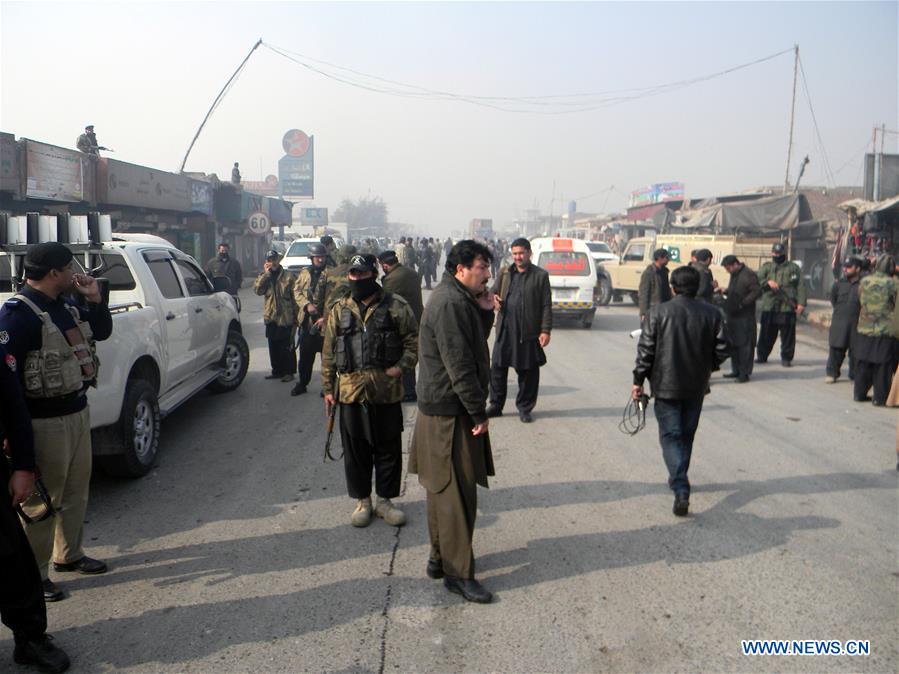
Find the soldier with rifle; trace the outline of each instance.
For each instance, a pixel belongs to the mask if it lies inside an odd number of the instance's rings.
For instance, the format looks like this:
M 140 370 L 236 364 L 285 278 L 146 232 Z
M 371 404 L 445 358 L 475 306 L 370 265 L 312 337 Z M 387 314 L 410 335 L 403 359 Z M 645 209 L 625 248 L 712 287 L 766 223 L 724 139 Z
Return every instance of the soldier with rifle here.
M 297 314 L 300 323 L 298 341 L 300 351 L 299 358 L 299 379 L 291 391 L 291 397 L 306 393 L 311 377 L 316 353 L 321 353 L 323 344 L 319 322 L 323 315 L 323 307 L 314 303 L 317 288 L 324 277 L 327 251 L 323 244 L 312 244 L 308 251 L 313 265 L 302 270 L 296 278 L 293 291 Z
M 791 367 L 795 351 L 795 335 L 797 318 L 802 314 L 807 301 L 807 290 L 799 265 L 787 259 L 784 243 L 775 243 L 772 247 L 772 260 L 763 264 L 758 272 L 758 279 L 762 289 L 760 329 L 757 346 L 757 363 L 766 363 L 779 334 L 781 343 L 781 364 L 785 367 Z
M 405 514 L 390 501 L 400 494 L 402 471 L 403 392 L 402 373 L 414 368 L 417 362 L 418 334 L 417 322 L 407 302 L 399 296 L 383 290 L 376 280 L 377 259 L 371 255 L 354 255 L 348 266 L 347 276 L 349 295 L 338 300 L 327 313 L 322 365 L 322 381 L 326 413 L 330 418 L 336 405 L 340 407 L 339 424 L 348 494 L 357 502 L 351 517 L 352 526 L 363 527 L 369 525 L 373 513 L 392 526 L 402 526 L 406 520 Z M 371 498 L 373 471 L 377 501 L 373 509 Z
M 76 141 L 76 146 L 79 151 L 95 158 L 99 158 L 99 150 L 109 151 L 109 147 L 99 146 L 96 135 L 94 131 L 94 125 L 87 125 L 83 134 L 79 135 Z

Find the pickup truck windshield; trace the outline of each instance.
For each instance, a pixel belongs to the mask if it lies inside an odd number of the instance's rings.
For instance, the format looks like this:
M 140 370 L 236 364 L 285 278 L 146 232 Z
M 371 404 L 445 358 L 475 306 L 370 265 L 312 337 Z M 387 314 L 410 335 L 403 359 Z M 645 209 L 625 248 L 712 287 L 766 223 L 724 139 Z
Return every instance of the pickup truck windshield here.
M 608 245 L 604 243 L 600 242 L 587 242 L 587 245 L 590 251 L 596 253 L 610 253 L 612 252 Z
M 537 264 L 551 275 L 560 276 L 589 276 L 591 272 L 590 269 L 588 255 L 582 252 L 544 252 L 540 254 Z
M 308 257 L 309 253 L 309 247 L 315 243 L 314 241 L 309 242 L 303 241 L 298 241 L 293 243 L 292 243 L 286 254 L 286 257 Z

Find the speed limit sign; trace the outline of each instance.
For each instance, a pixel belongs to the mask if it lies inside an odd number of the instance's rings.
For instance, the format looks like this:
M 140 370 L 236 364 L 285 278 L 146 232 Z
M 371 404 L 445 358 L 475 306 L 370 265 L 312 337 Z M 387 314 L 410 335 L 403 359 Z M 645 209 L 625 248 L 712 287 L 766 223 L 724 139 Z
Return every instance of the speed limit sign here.
M 263 235 L 269 232 L 270 228 L 270 221 L 268 215 L 262 212 L 254 212 L 248 216 L 248 229 L 252 234 Z

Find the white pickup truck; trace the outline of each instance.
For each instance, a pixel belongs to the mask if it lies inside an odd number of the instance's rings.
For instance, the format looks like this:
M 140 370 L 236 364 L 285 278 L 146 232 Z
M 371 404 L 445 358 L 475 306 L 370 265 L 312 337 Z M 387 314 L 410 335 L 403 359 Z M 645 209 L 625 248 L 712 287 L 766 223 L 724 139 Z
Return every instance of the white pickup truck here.
M 249 366 L 249 350 L 242 331 L 235 299 L 226 292 L 226 279 L 209 280 L 195 260 L 161 238 L 150 235 L 115 234 L 112 241 L 76 254 L 76 261 L 93 268 L 91 274 L 109 280 L 109 304 L 113 319 L 112 337 L 96 345 L 101 364 L 98 385 L 88 391 L 91 412 L 93 452 L 100 467 L 116 476 L 140 477 L 152 469 L 158 448 L 162 418 L 205 387 L 216 393 L 235 390 L 242 382 Z M 11 278 L 21 265 L 24 250 L 0 249 L 0 303 L 13 296 Z M 12 255 L 17 265 L 2 259 Z

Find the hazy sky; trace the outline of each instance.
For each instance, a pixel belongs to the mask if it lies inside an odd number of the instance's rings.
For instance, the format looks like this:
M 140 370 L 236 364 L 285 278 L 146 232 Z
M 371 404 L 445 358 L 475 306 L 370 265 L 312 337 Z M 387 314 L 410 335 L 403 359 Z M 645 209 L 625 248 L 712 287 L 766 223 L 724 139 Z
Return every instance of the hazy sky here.
M 175 171 L 200 121 L 221 87 L 256 40 L 366 73 L 442 91 L 481 96 L 537 96 L 643 88 L 707 75 L 799 45 L 822 141 L 837 185 L 860 185 L 862 156 L 876 123 L 897 131 L 897 2 L 707 3 L 241 3 L 0 3 L 0 11 L 0 129 L 17 135 L 71 147 L 85 123 L 95 123 L 100 143 L 115 149 L 114 158 Z M 682 180 L 693 197 L 783 183 L 794 59 L 790 54 L 690 87 L 589 112 L 558 115 L 503 112 L 457 101 L 423 100 L 375 93 L 327 79 L 261 47 L 205 128 L 186 167 L 229 176 L 232 162 L 240 161 L 245 180 L 277 172 L 282 133 L 295 126 L 316 137 L 316 205 L 334 208 L 343 197 L 377 194 L 387 202 L 391 219 L 443 234 L 481 216 L 505 224 L 534 205 L 559 213 L 569 199 L 605 192 L 577 202 L 582 212 L 624 208 L 629 191 L 654 182 Z M 792 178 L 803 155 L 811 159 L 803 184 L 830 184 L 801 83 L 798 92 Z M 886 148 L 895 152 L 897 135 L 890 135 Z

